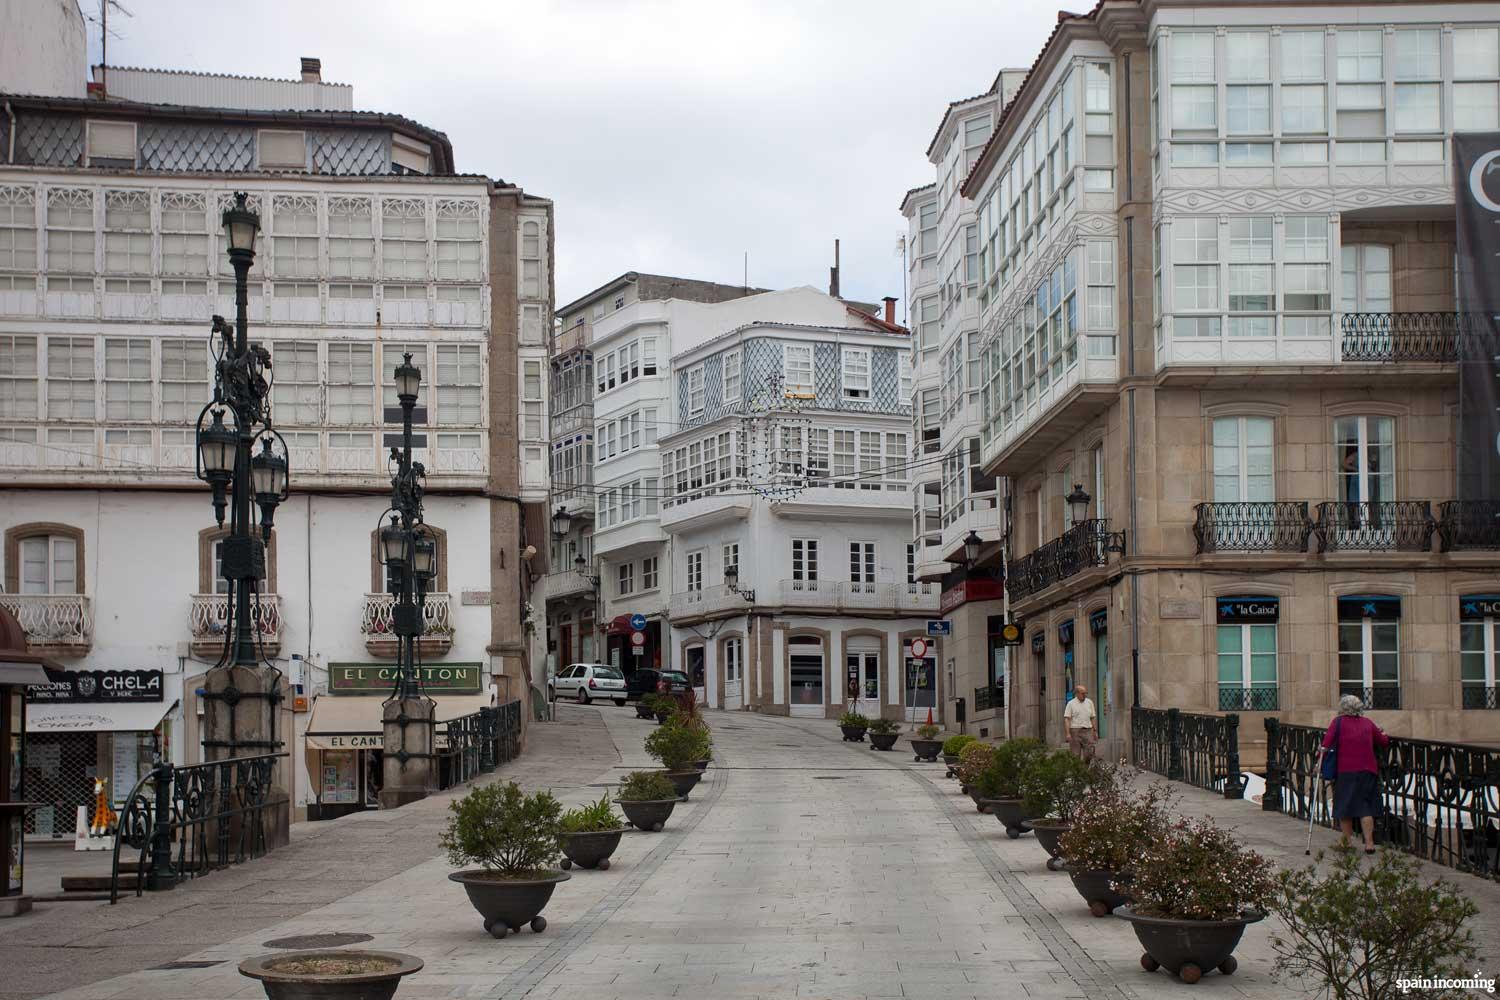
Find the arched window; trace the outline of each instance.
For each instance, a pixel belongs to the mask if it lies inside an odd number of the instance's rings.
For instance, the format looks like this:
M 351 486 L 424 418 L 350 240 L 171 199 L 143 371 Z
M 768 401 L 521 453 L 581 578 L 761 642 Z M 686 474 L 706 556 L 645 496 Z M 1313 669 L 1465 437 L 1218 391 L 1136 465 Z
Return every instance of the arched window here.
M 14 526 L 5 532 L 5 591 L 14 594 L 81 594 L 85 592 L 84 567 L 84 534 L 82 529 L 54 522 L 35 522 Z

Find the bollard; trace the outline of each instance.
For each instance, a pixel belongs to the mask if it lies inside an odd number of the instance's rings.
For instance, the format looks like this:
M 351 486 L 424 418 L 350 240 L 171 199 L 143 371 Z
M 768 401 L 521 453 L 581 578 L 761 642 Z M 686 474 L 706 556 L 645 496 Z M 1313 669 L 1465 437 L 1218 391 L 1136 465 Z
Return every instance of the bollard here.
M 1238 740 L 1239 716 L 1233 712 L 1224 717 L 1226 748 L 1226 777 L 1223 796 L 1227 799 L 1243 799 L 1246 782 L 1240 767 Z
M 1266 787 L 1262 804 L 1263 811 L 1280 812 L 1282 807 L 1282 784 L 1281 765 L 1278 758 L 1279 738 L 1279 720 L 1274 717 L 1268 717 L 1263 721 L 1267 732 L 1267 742 Z
M 171 822 L 173 813 L 171 802 L 171 792 L 175 774 L 173 766 L 169 762 L 159 761 L 153 769 L 155 796 L 151 827 L 151 857 L 146 886 L 149 891 L 167 890 L 174 888 L 178 880 L 172 862 Z

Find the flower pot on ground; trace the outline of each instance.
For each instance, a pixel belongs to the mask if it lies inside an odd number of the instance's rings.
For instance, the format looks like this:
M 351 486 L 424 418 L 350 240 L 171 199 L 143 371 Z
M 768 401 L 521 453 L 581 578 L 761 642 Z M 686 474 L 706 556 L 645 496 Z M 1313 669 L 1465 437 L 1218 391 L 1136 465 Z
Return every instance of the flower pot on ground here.
M 700 772 L 706 772 L 711 762 L 711 758 L 705 758 L 703 759 L 691 762 L 693 767 Z
M 1021 820 L 1027 818 L 1024 814 L 1017 815 L 1010 811 L 1011 807 L 998 804 L 1022 799 L 1020 787 L 1021 774 L 1033 759 L 1045 754 L 1046 748 L 1038 739 L 1018 738 L 1005 741 L 996 747 L 986 763 L 968 787 L 983 811 L 986 803 L 996 803 L 987 807 L 999 818 L 1012 840 L 1017 838 L 1022 834 Z
M 654 771 L 637 771 L 628 775 L 614 799 L 624 813 L 628 822 L 641 831 L 661 831 L 679 800 L 674 784 L 662 773 Z
M 943 742 L 942 749 L 943 760 L 947 767 L 946 778 L 957 778 L 957 768 L 960 762 L 960 754 L 963 749 L 975 741 L 975 737 L 965 734 L 961 734 L 950 737 Z
M 942 748 L 941 730 L 939 726 L 929 724 L 918 727 L 916 733 L 909 741 L 913 749 L 916 761 L 934 762 Z
M 1063 867 L 1068 873 L 1075 889 L 1086 902 L 1093 917 L 1105 917 L 1119 907 L 1132 902 L 1127 888 L 1132 877 L 1128 872 L 1123 874 L 1102 870 L 1084 869 L 1065 862 Z
M 703 776 L 703 772 L 695 767 L 695 762 L 706 758 L 711 752 L 711 739 L 706 724 L 690 715 L 679 712 L 645 738 L 644 744 L 646 752 L 662 764 L 667 778 L 672 782 L 679 797 L 686 798 Z
M 1048 852 L 1047 868 L 1053 871 L 1062 870 L 1059 843 L 1060 838 L 1072 825 L 1064 821 L 1041 819 L 1024 819 L 1021 824 L 1022 828 L 1035 834 L 1036 840 Z
M 1128 885 L 1143 847 L 1163 836 L 1170 824 L 1171 790 L 1167 782 L 1154 782 L 1139 794 L 1132 786 L 1139 772 L 1123 766 L 1110 769 L 1106 776 L 1072 812 L 1072 825 L 1059 839 L 1059 851 L 1075 887 L 1096 917 L 1103 917 L 1130 900 Z
M 564 856 L 560 866 L 565 870 L 576 864 L 581 868 L 607 870 L 610 866 L 610 858 L 618 847 L 622 837 L 624 824 L 612 810 L 607 793 L 597 803 L 567 811 L 560 819 L 561 845 Z
M 1025 819 L 1020 798 L 1008 798 L 992 799 L 982 798 L 977 800 L 982 809 L 996 817 L 1005 830 L 1009 839 L 1019 839 L 1028 829 L 1023 826 Z
M 1030 758 L 1021 771 L 1019 785 L 1023 801 L 1022 809 L 1029 821 L 1022 825 L 1033 831 L 1038 841 L 1049 854 L 1047 865 L 1050 870 L 1059 870 L 1059 837 L 1069 828 L 1074 813 L 1093 791 L 1104 783 L 1111 773 L 1103 765 L 1082 759 L 1068 750 L 1060 749 Z
M 884 718 L 872 720 L 869 725 L 868 734 L 872 750 L 885 751 L 891 750 L 899 735 L 899 727 L 894 721 Z
M 846 711 L 839 717 L 838 724 L 842 732 L 844 741 L 863 742 L 869 725 L 869 719 L 860 713 L 851 711 Z
M 410 955 L 392 952 L 338 949 L 340 950 L 297 951 L 257 956 L 240 961 L 238 968 L 241 975 L 260 981 L 269 1000 L 389 1000 L 397 991 L 401 978 L 421 970 L 425 966 L 422 960 Z
M 679 771 L 663 771 L 663 775 L 671 782 L 679 799 L 687 800 L 691 791 L 703 779 L 704 772 L 690 767 Z
M 463 884 L 473 907 L 482 915 L 485 930 L 498 939 L 528 923 L 538 934 L 548 925 L 541 914 L 557 885 L 571 877 L 568 873 L 554 868 L 560 853 L 560 803 L 547 791 L 527 795 L 513 782 L 480 786 L 450 805 L 450 819 L 440 841 L 453 865 L 477 864 L 482 867 L 450 873 L 450 880 Z
M 1226 976 L 1238 967 L 1232 955 L 1247 925 L 1261 919 L 1273 886 L 1269 861 L 1240 844 L 1232 834 L 1204 820 L 1179 820 L 1141 850 L 1129 889 L 1135 902 L 1115 913 L 1130 922 L 1144 950 L 1141 963 L 1149 972 L 1163 966 L 1190 984 L 1215 967 Z
M 984 808 L 980 803 L 975 791 L 979 779 L 992 760 L 996 747 L 987 743 L 975 741 L 962 747 L 958 753 L 959 761 L 956 771 L 962 793 L 973 797 L 979 810 L 984 812 Z

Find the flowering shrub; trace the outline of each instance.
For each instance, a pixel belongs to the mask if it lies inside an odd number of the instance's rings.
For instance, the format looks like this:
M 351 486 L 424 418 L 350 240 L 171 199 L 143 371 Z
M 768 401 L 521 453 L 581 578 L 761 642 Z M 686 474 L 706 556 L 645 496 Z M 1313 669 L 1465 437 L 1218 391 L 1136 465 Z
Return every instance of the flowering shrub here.
M 1071 827 L 1061 835 L 1059 843 L 1061 856 L 1075 869 L 1123 874 L 1133 872 L 1143 846 L 1159 839 L 1170 825 L 1171 790 L 1165 782 L 1152 783 L 1143 794 L 1134 794 L 1127 785 L 1132 774 L 1121 767 L 1112 772 L 1073 812 Z
M 1018 788 L 1023 801 L 1023 811 L 1028 817 L 1070 822 L 1073 813 L 1095 787 L 1106 779 L 1106 771 L 1099 763 L 1085 760 L 1068 750 L 1060 749 L 1049 753 L 1039 753 L 1029 759 L 1019 774 Z
M 1246 910 L 1263 910 L 1274 886 L 1270 861 L 1244 846 L 1231 833 L 1206 820 L 1179 820 L 1155 839 L 1143 844 L 1134 865 L 1134 881 L 1115 887 L 1129 892 L 1135 900 L 1134 909 L 1143 915 L 1188 920 L 1222 920 L 1235 918 Z
M 943 754 L 958 756 L 965 747 L 976 742 L 975 737 L 965 734 L 948 737 L 944 742 L 942 749 Z
M 959 752 L 959 763 L 956 769 L 961 784 L 967 788 L 975 788 L 981 775 L 989 765 L 996 750 L 995 746 L 984 742 L 974 741 L 963 747 Z
M 1004 742 L 997 749 L 990 763 L 979 776 L 977 783 L 970 785 L 985 799 L 1012 799 L 1021 797 L 1020 785 L 1022 774 L 1038 758 L 1047 752 L 1045 745 L 1039 740 L 1032 738 L 1016 738 Z

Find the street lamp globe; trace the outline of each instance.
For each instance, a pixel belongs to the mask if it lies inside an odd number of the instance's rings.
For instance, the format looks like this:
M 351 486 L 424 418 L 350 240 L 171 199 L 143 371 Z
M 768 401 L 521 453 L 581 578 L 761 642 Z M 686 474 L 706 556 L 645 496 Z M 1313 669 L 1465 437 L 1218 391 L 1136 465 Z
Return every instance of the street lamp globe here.
M 273 452 L 273 439 L 269 437 L 262 437 L 263 451 L 252 458 L 251 463 L 252 476 L 256 501 L 263 506 L 269 503 L 273 506 L 285 498 L 287 483 L 287 462 L 284 457 Z
M 559 507 L 553 516 L 553 533 L 556 538 L 561 539 L 566 537 L 570 529 L 573 516 L 565 507 Z
M 207 427 L 200 426 L 198 433 L 198 451 L 203 473 L 210 482 L 227 482 L 233 472 L 238 441 L 237 434 L 223 423 L 223 409 L 213 409 L 212 414 L 212 423 Z
M 405 570 L 407 563 L 407 533 L 400 527 L 397 515 L 393 514 L 390 523 L 381 528 L 379 542 L 381 558 L 381 563 L 399 570 Z
M 964 558 L 965 564 L 971 567 L 977 563 L 982 540 L 972 528 L 963 540 Z
M 1065 501 L 1069 506 L 1073 524 L 1078 524 L 1088 519 L 1088 508 L 1091 498 L 1089 494 L 1084 490 L 1081 484 L 1075 483 L 1072 493 L 1065 497 Z
M 419 528 L 414 539 L 412 549 L 412 561 L 413 575 L 423 589 L 436 578 L 436 558 L 437 550 L 436 541 L 432 534 L 424 528 Z
M 394 375 L 398 398 L 404 403 L 416 401 L 421 380 L 421 371 L 412 364 L 412 354 L 406 353 L 402 364 L 395 369 Z
M 573 559 L 575 571 L 581 574 L 584 574 L 586 569 L 586 561 L 583 556 L 580 554 Z
M 245 193 L 240 192 L 235 195 L 235 204 L 223 212 L 222 222 L 228 241 L 228 249 L 232 253 L 254 254 L 256 240 L 260 226 L 259 215 L 247 207 Z

